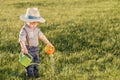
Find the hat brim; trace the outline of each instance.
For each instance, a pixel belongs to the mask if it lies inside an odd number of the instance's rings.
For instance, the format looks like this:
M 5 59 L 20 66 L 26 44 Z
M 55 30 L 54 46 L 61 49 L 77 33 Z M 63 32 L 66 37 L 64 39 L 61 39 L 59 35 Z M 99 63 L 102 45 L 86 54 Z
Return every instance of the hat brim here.
M 38 19 L 29 19 L 26 17 L 24 16 L 26 15 L 21 15 L 20 18 L 20 20 L 27 22 L 37 22 L 44 23 L 45 21 L 45 19 L 41 17 Z

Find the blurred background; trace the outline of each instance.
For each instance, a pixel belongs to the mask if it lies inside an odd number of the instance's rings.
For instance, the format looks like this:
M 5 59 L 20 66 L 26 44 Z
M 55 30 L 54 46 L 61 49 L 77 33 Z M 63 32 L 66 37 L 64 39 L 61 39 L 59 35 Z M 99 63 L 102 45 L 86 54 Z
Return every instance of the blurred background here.
M 24 24 L 24 22 L 19 19 L 19 16 L 26 13 L 26 9 L 30 7 L 37 7 L 42 17 L 46 18 L 46 23 L 37 25 L 46 36 L 53 44 L 54 45 L 56 50 L 54 54 L 54 75 L 52 74 L 53 70 L 51 67 L 50 56 L 46 54 L 44 50 L 45 45 L 41 40 L 40 43 L 39 48 L 40 56 L 40 60 L 41 62 L 39 67 L 40 71 L 40 76 L 42 80 L 120 80 L 120 75 L 119 77 L 120 71 L 120 27 L 120 1 L 118 0 L 0 0 L 0 80 L 24 80 L 25 75 L 25 71 L 23 66 L 18 62 L 20 51 L 21 53 L 20 45 L 18 41 L 19 34 L 20 30 Z

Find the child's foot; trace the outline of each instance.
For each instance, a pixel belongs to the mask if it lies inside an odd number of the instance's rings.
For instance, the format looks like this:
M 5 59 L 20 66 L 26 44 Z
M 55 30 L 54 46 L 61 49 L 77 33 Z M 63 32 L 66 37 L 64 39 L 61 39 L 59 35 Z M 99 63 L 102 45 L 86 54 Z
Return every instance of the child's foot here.
M 40 80 L 40 78 L 36 78 L 36 80 Z
M 24 80 L 34 80 L 30 77 L 26 77 L 26 79 Z
M 38 76 L 36 76 L 36 80 L 40 80 L 40 77 Z

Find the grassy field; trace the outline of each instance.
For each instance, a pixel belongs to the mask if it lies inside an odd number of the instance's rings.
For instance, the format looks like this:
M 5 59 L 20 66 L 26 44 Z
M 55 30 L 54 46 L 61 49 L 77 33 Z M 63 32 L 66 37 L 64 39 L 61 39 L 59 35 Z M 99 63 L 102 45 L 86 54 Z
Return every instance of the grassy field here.
M 30 7 L 35 7 L 39 8 L 39 10 L 42 16 L 46 19 L 46 23 L 44 24 L 39 24 L 39 28 L 40 27 L 42 31 L 47 37 L 54 45 L 56 49 L 54 56 L 55 62 L 54 70 L 55 74 L 55 75 L 52 74 L 53 70 L 51 67 L 50 59 L 49 55 L 45 54 L 44 49 L 45 45 L 44 43 L 40 41 L 39 49 L 41 62 L 39 67 L 40 69 L 39 73 L 40 71 L 41 80 L 120 80 L 120 24 L 120 1 L 118 0 L 0 0 L 1 4 L 0 5 L 0 80 L 24 80 L 24 77 L 25 73 L 24 68 L 18 61 L 20 52 L 21 52 L 20 46 L 18 41 L 19 33 L 19 32 L 22 27 L 24 23 L 25 22 L 23 22 L 19 20 L 19 16 L 25 13 L 27 8 Z

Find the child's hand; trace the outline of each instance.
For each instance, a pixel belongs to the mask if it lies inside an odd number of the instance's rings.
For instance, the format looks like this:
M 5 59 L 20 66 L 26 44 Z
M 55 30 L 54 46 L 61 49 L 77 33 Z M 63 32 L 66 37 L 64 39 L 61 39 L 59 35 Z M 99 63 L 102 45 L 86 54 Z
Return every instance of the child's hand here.
M 55 47 L 51 44 L 52 43 L 48 44 L 48 46 L 53 47 Z
M 22 53 L 27 54 L 28 52 L 27 47 L 26 49 L 25 42 L 24 41 L 20 41 L 20 44 L 22 49 Z
M 26 49 L 22 49 L 22 51 L 24 54 L 28 54 L 28 50 Z

